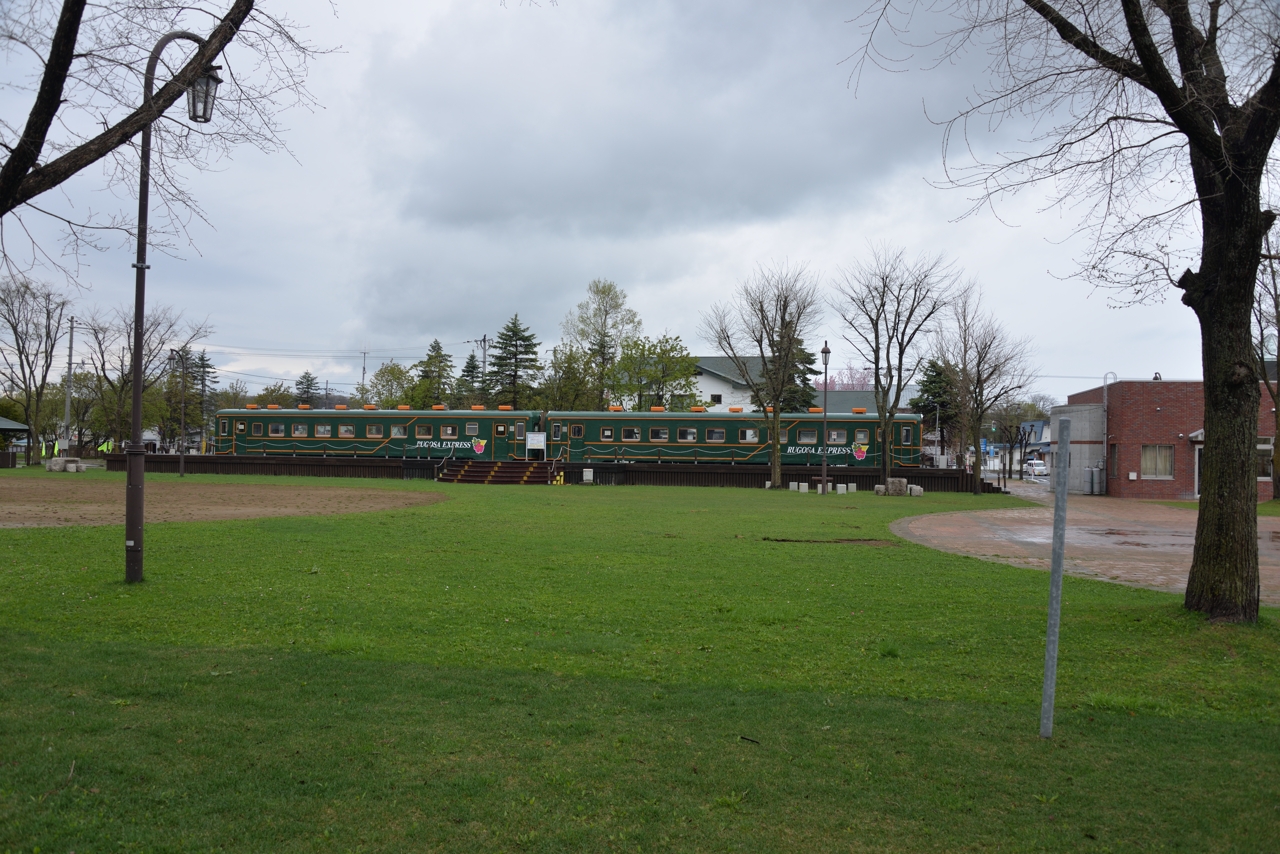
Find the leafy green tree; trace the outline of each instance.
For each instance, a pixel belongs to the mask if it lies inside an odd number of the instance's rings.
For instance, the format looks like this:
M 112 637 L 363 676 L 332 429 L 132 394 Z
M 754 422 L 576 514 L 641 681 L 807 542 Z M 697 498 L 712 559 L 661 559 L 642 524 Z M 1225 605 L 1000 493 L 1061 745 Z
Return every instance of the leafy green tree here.
M 498 405 L 509 405 L 516 409 L 533 404 L 535 393 L 535 382 L 542 369 L 538 359 L 538 341 L 529 328 L 521 324 L 516 313 L 497 334 L 487 380 L 492 394 L 492 403 Z
M 294 399 L 294 391 L 286 381 L 279 381 L 264 387 L 254 398 L 254 402 L 260 406 L 277 405 L 283 407 L 292 407 Z
M 604 279 L 595 279 L 587 285 L 588 296 L 566 318 L 561 327 L 567 343 L 589 354 L 592 358 L 587 362 L 588 374 L 597 400 L 591 408 L 604 409 L 616 395 L 610 395 L 609 383 L 614 365 L 620 357 L 623 343 L 642 334 L 642 324 L 638 313 L 626 306 L 627 294 L 614 282 Z
M 417 379 L 410 393 L 411 405 L 421 409 L 426 409 L 433 405 L 445 403 L 451 396 L 454 382 L 454 368 L 451 356 L 445 352 L 439 340 L 435 338 L 429 347 L 425 359 L 416 363 L 412 369 L 417 371 Z
M 321 387 L 319 381 L 308 369 L 294 382 L 295 390 L 294 396 L 296 404 L 302 405 L 315 406 L 321 392 Z
M 487 405 L 488 393 L 487 380 L 482 371 L 482 367 L 474 352 L 468 356 L 460 373 L 453 386 L 453 391 L 451 402 L 453 408 L 464 409 L 474 405 Z
M 921 368 L 917 395 L 909 401 L 910 409 L 922 416 L 924 429 L 928 431 L 935 427 L 939 431 L 938 444 L 940 448 L 951 448 L 960 434 L 961 422 L 961 405 L 953 374 L 945 365 L 935 359 L 929 359 Z
M 371 403 L 382 409 L 392 409 L 400 405 L 409 405 L 409 396 L 414 383 L 414 377 L 408 368 L 392 361 L 381 365 L 370 377 L 367 384 L 357 386 L 355 397 L 359 399 L 361 405 Z
M 552 349 L 550 362 L 543 374 L 536 404 L 537 408 L 571 411 L 593 410 L 598 404 L 597 370 L 591 353 L 571 343 L 567 342 Z
M 237 379 L 230 382 L 226 388 L 213 392 L 213 408 L 215 412 L 221 409 L 243 409 L 249 401 L 248 387 L 243 380 Z
M 616 400 L 638 411 L 643 411 L 652 406 L 664 406 L 670 409 L 686 409 L 696 401 L 697 358 L 693 357 L 678 336 L 664 335 L 660 338 L 634 337 L 624 341 L 619 358 L 611 374 L 610 386 Z

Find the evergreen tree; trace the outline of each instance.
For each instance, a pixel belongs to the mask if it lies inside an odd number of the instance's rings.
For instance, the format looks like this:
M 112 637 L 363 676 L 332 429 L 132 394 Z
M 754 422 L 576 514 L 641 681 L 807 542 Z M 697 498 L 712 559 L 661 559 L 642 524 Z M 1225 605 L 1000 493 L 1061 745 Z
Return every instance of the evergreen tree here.
M 492 403 L 496 405 L 511 405 L 515 410 L 533 403 L 536 377 L 542 369 L 538 359 L 538 341 L 530 330 L 520 323 L 516 313 L 498 333 L 496 338 L 488 376 L 489 386 L 492 392 Z
M 199 393 L 201 421 L 204 431 L 212 434 L 214 417 L 217 410 L 216 401 L 217 387 L 219 383 L 219 377 L 216 368 L 206 351 L 202 349 L 200 353 L 193 358 L 191 366 L 192 376 Z
M 295 382 L 295 399 L 297 404 L 302 405 L 315 406 L 321 391 L 320 381 L 307 369 Z
M 412 366 L 417 372 L 417 379 L 410 395 L 412 405 L 420 409 L 426 409 L 433 405 L 445 403 L 451 395 L 454 382 L 454 369 L 451 356 L 445 352 L 439 340 L 435 338 L 429 347 L 425 359 Z
M 485 378 L 481 370 L 481 364 L 473 351 L 468 357 L 457 379 L 453 384 L 452 407 L 459 409 L 465 409 L 472 405 L 485 405 L 487 396 L 487 390 Z
M 950 448 L 959 434 L 961 406 L 953 374 L 944 364 L 935 359 L 929 359 L 921 369 L 918 387 L 919 393 L 908 402 L 912 410 L 923 417 L 923 430 L 930 433 L 936 426 L 940 431 L 937 444 L 944 449 Z
M 781 412 L 807 412 L 809 408 L 816 405 L 817 391 L 812 382 L 812 378 L 821 374 L 815 367 L 817 359 L 816 355 L 805 347 L 802 341 L 796 345 L 796 355 L 790 370 L 791 379 L 781 398 Z M 756 408 L 763 411 L 764 407 L 753 395 L 752 402 Z

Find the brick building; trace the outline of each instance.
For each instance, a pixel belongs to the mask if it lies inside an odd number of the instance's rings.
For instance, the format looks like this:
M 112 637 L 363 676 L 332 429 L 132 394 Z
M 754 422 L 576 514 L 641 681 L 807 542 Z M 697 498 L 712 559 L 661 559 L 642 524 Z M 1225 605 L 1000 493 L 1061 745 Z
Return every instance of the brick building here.
M 1109 384 L 1105 390 L 1101 386 L 1068 396 L 1067 405 L 1054 408 L 1051 417 L 1052 438 L 1058 437 L 1057 421 L 1064 416 L 1072 419 L 1072 452 L 1069 464 L 1069 490 L 1073 492 L 1104 493 L 1119 497 L 1186 500 L 1199 498 L 1201 460 L 1204 438 L 1203 426 L 1204 402 L 1202 381 L 1152 381 L 1125 380 Z M 1258 449 L 1258 500 L 1272 499 L 1271 454 L 1275 436 L 1275 418 L 1271 398 L 1263 388 L 1257 423 Z M 1051 466 L 1056 458 L 1056 441 L 1051 444 Z

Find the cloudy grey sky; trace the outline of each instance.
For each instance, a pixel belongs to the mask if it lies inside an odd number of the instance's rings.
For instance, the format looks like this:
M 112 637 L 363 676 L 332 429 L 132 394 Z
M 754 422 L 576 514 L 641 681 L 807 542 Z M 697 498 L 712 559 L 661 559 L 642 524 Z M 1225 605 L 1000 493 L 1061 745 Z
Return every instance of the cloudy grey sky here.
M 1001 208 L 1004 223 L 987 214 L 956 222 L 968 203 L 962 192 L 930 186 L 941 178 L 940 131 L 925 115 L 944 116 L 982 81 L 980 63 L 898 74 L 870 71 L 855 94 L 842 61 L 858 46 L 857 3 L 623 2 L 572 0 L 537 7 L 487 0 L 430 3 L 339 0 L 335 12 L 316 2 L 287 4 L 315 43 L 343 49 L 315 62 L 309 85 L 323 109 L 284 116 L 295 159 L 243 149 L 214 172 L 190 176 L 213 225 L 192 227 L 198 251 L 153 260 L 149 296 L 210 320 L 216 331 L 208 344 L 228 379 L 239 376 L 255 386 L 308 369 L 337 384 L 359 380 L 361 348 L 371 350 L 370 370 L 389 356 L 412 362 L 438 336 L 460 362 L 476 339 L 518 312 L 548 346 L 558 338 L 559 322 L 597 276 L 624 286 L 649 331 L 679 333 L 696 354 L 709 350 L 698 334 L 700 312 L 730 292 L 758 263 L 806 262 L 827 280 L 876 240 L 950 255 L 983 285 L 988 304 L 1008 326 L 1033 336 L 1044 390 L 1061 398 L 1113 370 L 1123 377 L 1199 378 L 1198 332 L 1193 316 L 1172 291 L 1164 304 L 1118 309 L 1082 282 L 1061 278 L 1072 273 L 1072 219 L 1027 197 Z M 132 299 L 128 251 L 91 257 L 87 301 L 115 305 Z M 841 363 L 848 349 L 833 321 L 823 329 Z

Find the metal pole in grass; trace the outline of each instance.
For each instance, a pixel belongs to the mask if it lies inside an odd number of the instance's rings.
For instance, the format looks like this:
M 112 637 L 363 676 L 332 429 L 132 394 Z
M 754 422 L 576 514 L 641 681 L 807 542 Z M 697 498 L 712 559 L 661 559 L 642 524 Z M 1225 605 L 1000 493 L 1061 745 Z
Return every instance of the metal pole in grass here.
M 824 346 L 820 352 L 823 366 L 823 407 L 822 442 L 820 446 L 823 454 L 821 462 L 821 494 L 826 495 L 828 491 L 827 468 L 828 434 L 828 365 L 831 352 L 828 346 L 828 342 L 824 341 Z
M 1040 736 L 1047 739 L 1052 737 L 1058 645 L 1059 637 L 1065 537 L 1071 420 L 1063 417 L 1059 422 L 1057 438 L 1057 450 L 1053 475 L 1055 494 L 1050 583 L 1044 678 L 1040 720 Z

